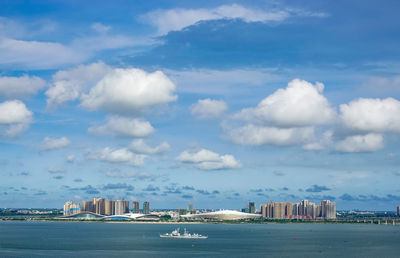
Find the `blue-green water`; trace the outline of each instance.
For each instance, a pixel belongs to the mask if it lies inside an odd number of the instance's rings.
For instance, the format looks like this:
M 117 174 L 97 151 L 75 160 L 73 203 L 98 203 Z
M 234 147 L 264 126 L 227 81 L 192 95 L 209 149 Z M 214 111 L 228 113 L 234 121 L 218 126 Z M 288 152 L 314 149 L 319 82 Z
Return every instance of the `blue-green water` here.
M 148 224 L 89 223 L 44 222 L 0 222 L 0 257 L 340 257 L 400 257 L 400 227 L 388 225 L 296 224 L 243 224 L 239 225 L 221 224 L 196 224 L 186 225 Z M 159 233 L 170 232 L 177 226 L 185 227 L 191 232 L 209 235 L 209 239 L 201 240 L 173 239 L 159 238 Z

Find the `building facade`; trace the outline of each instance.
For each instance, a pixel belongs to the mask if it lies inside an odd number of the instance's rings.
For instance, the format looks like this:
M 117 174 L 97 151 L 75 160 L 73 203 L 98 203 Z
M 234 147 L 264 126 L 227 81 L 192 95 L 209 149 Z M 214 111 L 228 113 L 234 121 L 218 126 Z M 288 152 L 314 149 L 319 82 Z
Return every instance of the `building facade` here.
M 150 203 L 147 201 L 143 203 L 143 214 L 150 214 Z
M 132 207 L 133 209 L 133 213 L 140 213 L 140 210 L 139 201 L 133 201 Z

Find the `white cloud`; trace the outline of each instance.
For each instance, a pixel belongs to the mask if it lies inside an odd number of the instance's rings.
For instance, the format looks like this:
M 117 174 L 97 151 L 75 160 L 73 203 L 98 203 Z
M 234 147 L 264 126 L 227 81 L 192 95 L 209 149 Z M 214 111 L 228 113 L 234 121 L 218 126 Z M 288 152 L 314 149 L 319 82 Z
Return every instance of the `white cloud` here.
M 383 140 L 383 136 L 381 134 L 371 133 L 370 134 L 349 136 L 344 139 L 345 140 L 339 141 L 336 145 L 336 150 L 344 152 L 373 152 L 382 149 L 384 146 Z
M 57 72 L 53 77 L 53 82 L 50 88 L 46 91 L 47 101 L 47 105 L 49 108 L 53 108 L 63 104 L 69 101 L 75 100 L 79 98 L 83 92 L 89 90 L 89 88 L 93 86 L 108 73 L 112 71 L 112 68 L 101 62 L 97 62 L 89 65 L 80 65 L 75 68 L 67 70 L 62 70 Z
M 202 150 L 192 152 L 190 151 L 185 151 L 180 154 L 176 159 L 178 161 L 184 163 L 190 163 L 194 164 L 198 168 L 204 170 L 229 169 L 240 168 L 241 166 L 240 162 L 235 159 L 234 156 L 228 154 L 224 155 L 220 155 L 217 153 L 204 149 L 200 149 Z
M 70 140 L 69 142 L 68 138 L 64 137 L 57 138 L 45 137 L 42 143 L 41 149 L 43 150 L 47 150 L 58 149 L 66 147 L 70 145 Z
M 75 155 L 68 155 L 66 159 L 68 161 L 66 162 L 73 163 L 74 162 L 76 158 Z
M 200 69 L 169 70 L 167 69 L 163 70 L 173 81 L 177 81 L 179 86 L 177 89 L 178 92 L 189 93 L 214 95 L 239 94 L 247 92 L 253 88 L 262 86 L 268 83 L 279 81 L 279 77 L 277 74 L 277 69 L 243 69 L 222 70 Z
M 136 154 L 132 152 L 125 148 L 119 149 L 114 150 L 108 147 L 107 147 L 103 149 L 95 152 L 92 152 L 88 154 L 88 158 L 91 159 L 99 160 L 111 163 L 115 163 L 126 164 L 134 166 L 140 166 L 144 164 L 144 160 L 148 157 L 145 155 L 140 154 Z
M 101 23 L 95 23 L 91 25 L 91 28 L 97 32 L 100 33 L 104 33 L 108 32 L 111 28 L 110 26 L 105 25 Z
M 65 170 L 55 167 L 49 167 L 48 170 L 49 173 L 54 174 L 60 174 L 65 173 Z
M 32 122 L 33 113 L 26 107 L 24 103 L 18 100 L 10 100 L 12 101 L 7 101 L 0 103 L 0 134 L 7 137 L 13 137 L 17 136 L 29 128 L 30 123 Z
M 90 110 L 103 110 L 114 113 L 128 113 L 137 112 L 147 107 L 154 105 L 167 103 L 176 100 L 178 96 L 174 95 L 175 85 L 160 70 L 153 73 L 147 73 L 143 70 L 130 68 L 132 69 L 116 69 L 111 73 L 109 73 L 102 79 L 90 90 L 89 94 L 84 94 L 81 98 L 81 105 Z
M 289 128 L 278 128 L 274 127 L 258 126 L 253 124 L 249 124 L 238 128 L 231 129 L 228 131 L 228 135 L 229 139 L 235 143 L 245 145 L 259 145 L 270 144 L 274 145 L 283 146 L 294 145 L 304 143 L 314 138 L 314 129 L 311 127 Z
M 25 98 L 31 95 L 35 95 L 38 91 L 42 89 L 46 86 L 46 82 L 42 79 L 38 77 L 34 76 L 30 77 L 30 76 L 25 75 L 20 77 L 0 77 L 0 96 L 7 98 Z
M 359 98 L 359 99 L 352 101 L 348 104 L 344 104 L 340 105 L 340 109 L 341 113 L 340 117 L 344 126 L 352 130 L 368 132 L 376 132 L 380 133 L 385 132 L 393 132 L 400 133 L 400 102 L 397 100 L 392 98 L 380 99 L 373 99 Z
M 28 41 L 6 38 L 0 39 L 0 66 L 8 66 L 21 68 L 44 69 L 52 69 L 61 65 L 79 63 L 88 58 L 88 54 L 78 52 L 71 48 L 58 43 L 52 42 Z
M 309 142 L 302 146 L 303 149 L 306 150 L 322 150 L 332 145 L 333 139 L 332 141 L 333 132 L 332 130 L 328 130 L 323 133 L 321 137 L 319 137 L 314 141 Z
M 233 117 L 237 118 L 252 121 L 263 124 L 272 125 L 270 124 L 280 127 L 299 127 L 325 124 L 331 122 L 335 117 L 336 113 L 330 106 L 328 101 L 323 95 L 324 84 L 318 82 L 314 85 L 303 80 L 297 79 L 293 79 L 285 89 L 279 89 L 260 102 L 257 107 L 253 108 L 244 109 Z
M 224 101 L 220 100 L 214 100 L 207 98 L 209 99 L 206 99 L 198 100 L 198 102 L 190 107 L 191 113 L 193 115 L 199 118 L 200 119 L 215 118 L 220 116 L 228 109 L 227 105 Z
M 136 153 L 149 154 L 157 154 L 166 152 L 170 150 L 170 146 L 167 142 L 163 142 L 159 145 L 154 147 L 147 145 L 143 139 L 139 139 L 132 141 L 132 142 L 129 147 L 132 151 Z
M 88 131 L 89 133 L 100 134 L 98 135 L 110 134 L 115 136 L 134 137 L 145 137 L 153 133 L 154 133 L 154 129 L 149 122 L 141 119 L 121 117 L 119 116 L 113 116 L 108 119 L 106 124 L 101 126 L 94 126 L 89 128 Z
M 291 15 L 288 11 L 282 10 L 265 11 L 260 9 L 251 8 L 247 8 L 237 4 L 233 4 L 231 5 L 224 5 L 211 9 L 182 9 L 158 10 L 150 12 L 142 16 L 141 20 L 154 26 L 157 27 L 159 34 L 166 34 L 170 31 L 180 30 L 191 25 L 193 25 L 200 21 L 224 19 L 241 19 L 246 22 L 261 22 L 265 23 L 275 21 L 281 21 L 287 19 Z

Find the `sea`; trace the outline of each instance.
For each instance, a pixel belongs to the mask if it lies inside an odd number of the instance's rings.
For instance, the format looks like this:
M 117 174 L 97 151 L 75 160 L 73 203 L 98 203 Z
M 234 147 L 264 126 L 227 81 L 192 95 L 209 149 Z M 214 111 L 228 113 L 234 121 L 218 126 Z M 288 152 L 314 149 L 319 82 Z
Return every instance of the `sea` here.
M 400 257 L 400 226 L 367 224 L 149 224 L 127 223 L 96 223 L 74 222 L 18 222 L 2 221 L 0 225 L 0 257 L 147 257 Z M 172 239 L 160 238 L 158 234 L 169 232 L 179 227 L 182 231 L 185 227 L 189 232 L 208 235 L 208 239 Z

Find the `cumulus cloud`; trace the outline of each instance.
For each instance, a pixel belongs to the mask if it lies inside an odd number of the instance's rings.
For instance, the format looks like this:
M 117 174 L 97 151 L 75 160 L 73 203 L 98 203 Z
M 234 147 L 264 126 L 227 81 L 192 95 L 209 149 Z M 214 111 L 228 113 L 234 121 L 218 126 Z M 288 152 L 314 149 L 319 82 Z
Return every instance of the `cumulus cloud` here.
M 70 142 L 68 138 L 64 137 L 57 138 L 45 137 L 42 143 L 41 149 L 43 150 L 47 150 L 58 149 L 66 147 L 70 145 Z
M 198 151 L 185 151 L 180 154 L 176 159 L 178 161 L 184 163 L 192 163 L 196 167 L 203 170 L 229 169 L 240 168 L 241 166 L 240 162 L 235 159 L 234 156 L 228 154 L 224 155 L 219 154 L 206 149 L 202 149 Z
M 132 151 L 136 153 L 149 154 L 157 154 L 166 152 L 170 150 L 170 146 L 167 142 L 163 142 L 159 145 L 154 147 L 147 145 L 143 139 L 139 139 L 132 141 L 132 142 L 129 147 Z
M 330 122 L 334 119 L 336 112 L 331 108 L 329 103 L 323 94 L 324 85 L 318 82 L 314 85 L 306 81 L 298 79 L 293 79 L 285 89 L 279 89 L 260 102 L 256 108 L 248 108 L 243 110 L 233 117 L 251 121 L 263 124 L 271 124 L 280 127 L 299 127 L 326 124 Z
M 221 116 L 227 109 L 227 105 L 224 101 L 220 100 L 214 100 L 207 98 L 209 99 L 206 99 L 198 100 L 198 102 L 190 107 L 191 113 L 192 115 L 197 117 L 201 119 L 213 118 Z
M 400 101 L 392 98 L 380 99 L 373 99 L 359 98 L 359 99 L 352 101 L 348 104 L 344 104 L 340 105 L 340 109 L 341 113 L 340 117 L 344 126 L 350 129 L 358 131 L 382 133 L 385 132 L 393 132 L 400 133 Z
M 26 75 L 19 77 L 0 77 L 0 96 L 4 98 L 25 98 L 31 95 L 35 95 L 38 91 L 42 89 L 46 86 L 46 82 L 42 79 L 38 77 L 34 76 L 31 77 Z
M 73 163 L 74 162 L 76 158 L 75 155 L 68 155 L 66 159 L 68 161 L 66 162 Z
M 340 141 L 336 144 L 336 150 L 344 152 L 373 152 L 382 149 L 384 146 L 383 140 L 383 136 L 381 134 L 373 133 L 368 133 L 370 134 L 362 135 L 355 135 L 346 137 L 344 140 Z
M 14 137 L 19 135 L 23 132 L 29 128 L 29 126 L 32 121 L 33 113 L 26 107 L 24 103 L 18 100 L 11 100 L 0 103 L 0 134 L 6 137 Z
M 48 170 L 48 172 L 52 174 L 56 174 L 65 173 L 65 170 L 55 167 L 49 167 Z
M 113 72 L 107 74 L 92 88 L 88 94 L 83 94 L 81 98 L 81 105 L 90 110 L 102 110 L 113 113 L 128 113 L 137 112 L 153 105 L 164 104 L 176 100 L 178 96 L 174 95 L 175 88 L 175 84 L 166 76 L 160 70 L 152 73 L 147 73 L 143 70 L 130 68 L 131 69 L 114 69 Z
M 99 126 L 93 126 L 88 129 L 88 132 L 101 135 L 110 134 L 115 136 L 132 137 L 145 137 L 153 133 L 154 133 L 154 129 L 149 122 L 142 119 L 121 117 L 122 116 L 110 116 L 105 125 Z
M 108 147 L 98 151 L 88 153 L 88 158 L 91 159 L 99 160 L 111 163 L 115 163 L 126 164 L 134 166 L 140 166 L 144 164 L 144 160 L 148 157 L 145 155 L 140 154 L 136 154 L 132 152 L 125 148 L 115 150 Z
M 160 34 L 166 34 L 170 31 L 180 30 L 191 25 L 193 25 L 200 21 L 224 19 L 240 19 L 246 22 L 261 22 L 265 23 L 272 22 L 278 22 L 286 19 L 293 15 L 312 16 L 320 17 L 325 15 L 321 13 L 313 13 L 301 11 L 289 10 L 275 10 L 265 11 L 261 9 L 249 8 L 236 4 L 224 5 L 214 8 L 208 9 L 185 9 L 181 8 L 165 10 L 162 9 L 150 12 L 140 17 L 140 19 L 145 22 L 155 26 Z
M 242 127 L 231 129 L 228 132 L 228 137 L 235 143 L 245 145 L 258 145 L 271 144 L 281 146 L 285 146 L 303 143 L 314 138 L 314 130 L 312 127 L 290 128 L 281 128 L 271 127 L 257 126 L 253 124 L 249 124 Z
M 50 88 L 46 91 L 47 101 L 47 105 L 50 109 L 64 104 L 67 102 L 75 100 L 79 98 L 83 92 L 88 90 L 88 89 L 96 84 L 106 74 L 110 72 L 113 69 L 101 62 L 97 62 L 89 65 L 80 65 L 75 68 L 67 70 L 62 70 L 57 72 L 53 77 L 53 81 Z

